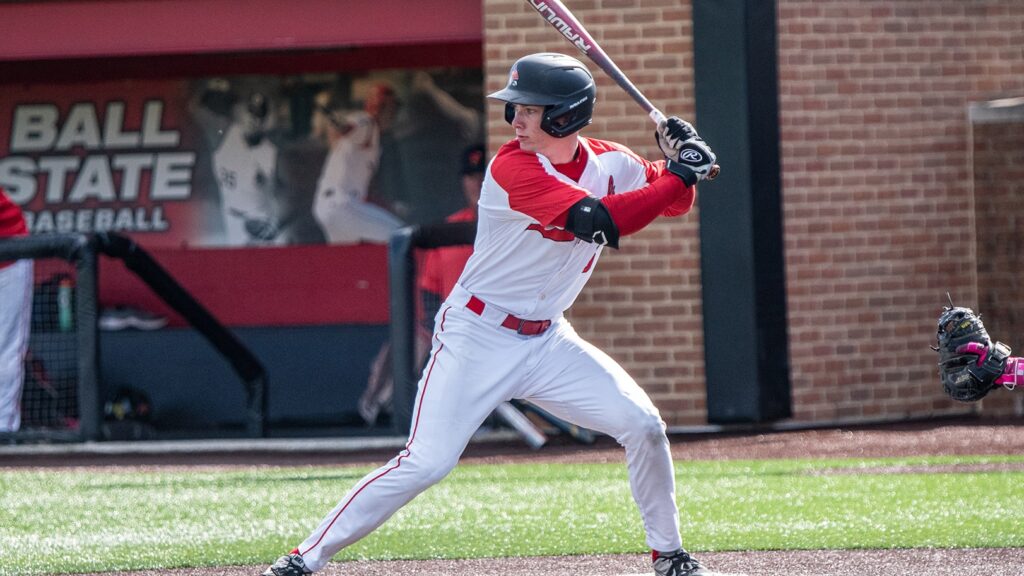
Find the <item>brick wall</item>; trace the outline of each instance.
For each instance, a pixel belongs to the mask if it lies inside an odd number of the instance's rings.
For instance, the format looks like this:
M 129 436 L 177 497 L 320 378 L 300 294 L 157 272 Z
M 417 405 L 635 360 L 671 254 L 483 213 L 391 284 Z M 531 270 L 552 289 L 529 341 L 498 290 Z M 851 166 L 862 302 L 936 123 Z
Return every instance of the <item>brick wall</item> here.
M 1018 0 L 963 2 L 955 0 L 916 1 L 778 0 L 780 111 L 789 325 L 795 420 L 890 419 L 970 412 L 975 406 L 955 405 L 941 396 L 935 374 L 934 323 L 948 290 L 964 305 L 978 302 L 967 103 L 1024 91 L 1024 4 Z M 698 223 L 696 210 L 681 220 L 661 220 L 605 256 L 570 316 L 580 333 L 619 360 L 652 396 L 671 425 L 705 423 Z M 574 0 L 569 4 L 607 52 L 655 104 L 671 114 L 694 117 L 690 0 Z M 569 45 L 521 0 L 484 0 L 486 88 L 489 92 L 503 87 L 510 64 L 524 54 L 545 50 L 572 53 Z M 583 133 L 617 140 L 655 159 L 650 122 L 621 91 L 591 66 L 599 83 L 596 122 Z M 489 105 L 489 147 L 493 152 L 510 134 L 497 104 Z
M 1024 276 L 1021 265 L 1024 260 L 1024 153 L 1024 101 L 1016 106 L 997 109 L 1000 113 L 973 124 L 973 174 L 976 221 L 978 286 L 979 296 L 977 309 L 983 313 L 983 319 L 992 338 L 1010 345 L 1016 356 L 1024 355 Z M 982 405 L 987 416 L 1023 415 L 1024 393 L 1005 394 L 997 391 L 986 398 Z
M 1015 0 L 962 2 L 956 0 L 914 1 L 783 0 L 779 1 L 779 61 L 785 239 L 795 419 L 886 418 L 961 413 L 975 408 L 946 400 L 936 384 L 935 353 L 927 348 L 934 340 L 935 321 L 948 289 L 957 303 L 978 307 L 977 276 L 973 243 L 975 223 L 969 146 L 968 103 L 997 95 L 1024 93 L 1024 3 Z

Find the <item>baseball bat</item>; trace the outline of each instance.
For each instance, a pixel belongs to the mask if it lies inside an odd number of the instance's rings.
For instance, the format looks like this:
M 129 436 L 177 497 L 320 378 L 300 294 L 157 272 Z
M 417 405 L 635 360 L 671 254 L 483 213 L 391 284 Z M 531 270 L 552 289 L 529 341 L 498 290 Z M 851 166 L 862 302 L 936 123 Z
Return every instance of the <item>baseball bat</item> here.
M 657 126 L 666 116 L 637 88 L 606 53 L 574 15 L 560 0 L 526 0 L 531 6 L 582 53 L 602 70 L 626 92 L 634 101 L 638 103 Z M 720 166 L 716 164 L 709 172 L 706 180 L 713 180 L 720 173 Z

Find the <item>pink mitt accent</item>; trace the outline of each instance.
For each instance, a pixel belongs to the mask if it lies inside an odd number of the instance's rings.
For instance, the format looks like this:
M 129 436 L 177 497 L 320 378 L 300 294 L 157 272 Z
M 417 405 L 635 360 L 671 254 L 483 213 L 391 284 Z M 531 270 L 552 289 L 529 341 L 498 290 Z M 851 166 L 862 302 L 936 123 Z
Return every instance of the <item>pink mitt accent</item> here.
M 975 365 L 981 366 L 984 362 L 989 352 L 989 348 L 988 347 L 976 342 L 969 342 L 956 347 L 956 352 L 960 354 L 974 354 L 979 357 Z

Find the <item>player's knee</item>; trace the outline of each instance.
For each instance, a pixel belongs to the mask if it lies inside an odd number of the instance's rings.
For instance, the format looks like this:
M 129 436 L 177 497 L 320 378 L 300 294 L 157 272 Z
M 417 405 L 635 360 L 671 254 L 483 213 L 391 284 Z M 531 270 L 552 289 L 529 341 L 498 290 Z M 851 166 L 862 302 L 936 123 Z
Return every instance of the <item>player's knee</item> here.
M 458 461 L 458 457 L 453 458 L 439 458 L 428 461 L 420 461 L 415 463 L 411 468 L 409 472 L 413 481 L 423 489 L 425 489 L 440 481 L 448 475 L 454 468 Z
M 657 412 L 645 412 L 628 419 L 628 426 L 620 438 L 620 443 L 624 444 L 628 443 L 659 444 L 667 441 L 666 430 L 666 425 Z

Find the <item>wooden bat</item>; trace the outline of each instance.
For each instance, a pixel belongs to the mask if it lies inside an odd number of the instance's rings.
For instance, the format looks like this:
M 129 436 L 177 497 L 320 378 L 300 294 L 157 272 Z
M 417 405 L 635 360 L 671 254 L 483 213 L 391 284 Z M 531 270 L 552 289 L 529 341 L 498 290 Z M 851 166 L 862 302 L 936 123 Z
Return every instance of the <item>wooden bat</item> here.
M 627 93 L 649 116 L 657 126 L 666 116 L 655 106 L 646 97 L 629 79 L 605 52 L 568 8 L 559 0 L 527 0 L 528 4 L 532 7 L 581 52 L 601 69 Z M 710 171 L 706 179 L 711 181 L 720 173 L 720 167 L 716 164 Z

